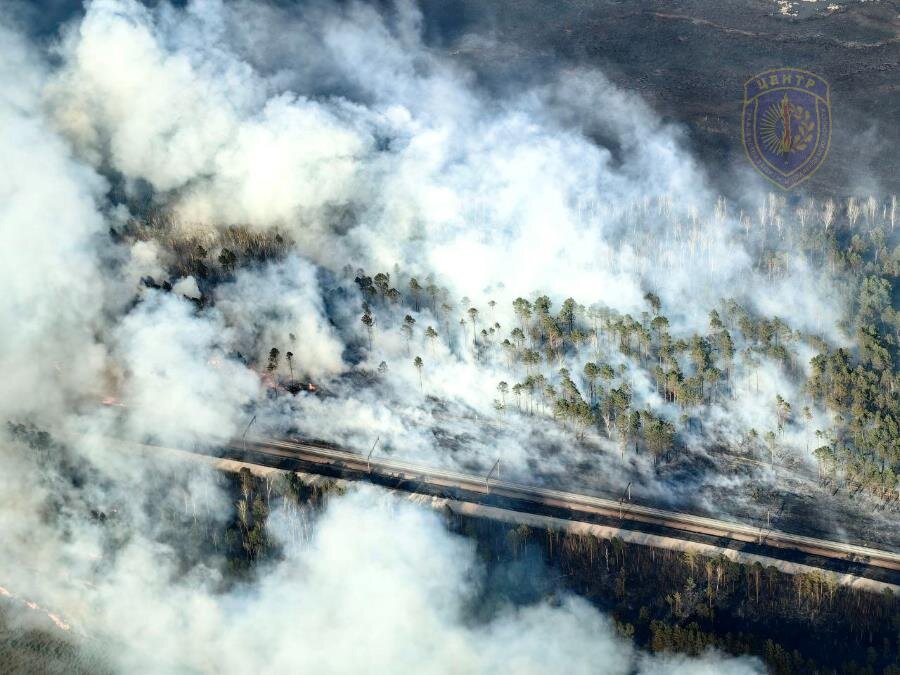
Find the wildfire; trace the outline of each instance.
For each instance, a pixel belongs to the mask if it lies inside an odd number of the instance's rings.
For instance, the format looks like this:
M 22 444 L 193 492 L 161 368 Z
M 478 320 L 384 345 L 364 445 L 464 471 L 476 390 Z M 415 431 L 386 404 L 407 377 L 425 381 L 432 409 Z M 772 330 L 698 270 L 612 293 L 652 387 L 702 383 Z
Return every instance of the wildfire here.
M 70 630 L 70 625 L 61 619 L 53 613 L 47 611 L 47 616 L 62 630 L 66 631 Z
M 6 597 L 14 600 L 18 599 L 27 607 L 31 610 L 45 614 L 56 626 L 62 630 L 67 631 L 71 630 L 71 625 L 52 612 L 43 608 L 37 603 L 32 601 L 19 598 L 5 588 L 0 585 L 0 596 Z

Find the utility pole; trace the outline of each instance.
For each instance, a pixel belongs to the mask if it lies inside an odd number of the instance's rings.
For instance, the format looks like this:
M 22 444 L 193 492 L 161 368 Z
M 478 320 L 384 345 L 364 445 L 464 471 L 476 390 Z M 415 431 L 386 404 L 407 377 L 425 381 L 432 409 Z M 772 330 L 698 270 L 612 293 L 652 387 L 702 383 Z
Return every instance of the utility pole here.
M 371 468 L 370 461 L 371 457 L 375 450 L 376 446 L 380 440 L 380 436 L 378 436 L 375 441 L 367 457 L 367 471 L 371 473 Z
M 256 418 L 256 414 L 254 414 L 244 431 L 242 435 L 242 441 L 243 449 L 246 453 L 246 435 Z
M 620 500 L 620 512 L 619 516 L 621 520 L 624 516 L 623 504 L 627 497 L 628 502 L 632 501 L 631 500 L 631 487 L 634 481 L 630 481 L 627 485 L 625 490 Z
M 762 544 L 763 542 L 765 532 L 771 529 L 771 522 L 770 518 L 771 514 L 771 509 L 767 506 L 766 513 L 766 527 L 764 531 L 763 528 L 760 528 L 759 540 L 759 544 Z
M 490 494 L 489 493 L 489 481 L 495 469 L 497 470 L 497 479 L 500 480 L 500 459 L 499 456 L 489 472 L 485 480 L 485 485 L 486 493 Z

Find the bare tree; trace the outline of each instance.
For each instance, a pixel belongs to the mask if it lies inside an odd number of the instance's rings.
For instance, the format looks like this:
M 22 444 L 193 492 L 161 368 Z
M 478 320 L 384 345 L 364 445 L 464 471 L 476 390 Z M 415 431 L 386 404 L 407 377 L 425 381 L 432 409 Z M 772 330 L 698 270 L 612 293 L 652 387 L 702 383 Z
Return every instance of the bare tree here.
M 829 198 L 823 205 L 821 213 L 821 217 L 826 233 L 834 220 L 836 209 L 835 202 Z
M 849 197 L 847 204 L 847 217 L 851 228 L 854 227 L 860 215 L 861 210 L 860 206 L 855 197 Z
M 891 231 L 893 232 L 895 225 L 898 210 L 897 205 L 898 201 L 897 198 L 897 194 L 891 196 L 891 204 L 889 212 L 889 216 Z

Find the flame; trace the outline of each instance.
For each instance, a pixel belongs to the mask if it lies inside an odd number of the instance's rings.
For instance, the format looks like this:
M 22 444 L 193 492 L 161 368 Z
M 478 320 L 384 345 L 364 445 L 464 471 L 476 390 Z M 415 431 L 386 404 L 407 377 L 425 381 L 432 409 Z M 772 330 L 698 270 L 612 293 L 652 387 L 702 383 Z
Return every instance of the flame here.
M 71 630 L 71 625 L 52 612 L 41 607 L 35 602 L 28 600 L 20 599 L 22 603 L 30 609 L 34 611 L 38 611 L 46 615 L 56 626 L 62 630 L 67 631 Z M 6 597 L 12 599 L 19 599 L 15 595 L 5 588 L 0 585 L 0 596 Z
M 47 616 L 61 629 L 66 631 L 70 630 L 70 625 L 65 622 L 52 612 L 47 612 Z

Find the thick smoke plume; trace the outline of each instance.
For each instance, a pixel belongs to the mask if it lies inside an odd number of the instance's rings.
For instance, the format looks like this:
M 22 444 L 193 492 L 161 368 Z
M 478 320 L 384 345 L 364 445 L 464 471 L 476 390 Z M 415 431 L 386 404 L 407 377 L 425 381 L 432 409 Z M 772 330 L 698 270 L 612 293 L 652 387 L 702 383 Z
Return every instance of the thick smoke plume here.
M 193 3 L 181 11 L 164 4 L 153 11 L 136 2 L 100 1 L 87 4 L 85 18 L 68 28 L 57 52 L 64 62 L 45 90 L 52 118 L 85 161 L 114 170 L 131 205 L 170 209 L 173 237 L 205 237 L 209 223 L 276 229 L 291 239 L 304 257 L 334 274 L 346 266 L 400 272 L 394 283 L 428 274 L 483 309 L 488 297 L 499 304 L 491 318 L 508 327 L 516 323 L 508 307 L 515 296 L 543 292 L 558 300 L 572 294 L 638 316 L 646 289 L 656 290 L 681 329 L 704 328 L 707 311 L 726 297 L 741 297 L 764 313 L 791 317 L 793 325 L 841 340 L 834 327 L 842 309 L 826 279 L 810 271 L 800 257 L 774 282 L 755 272 L 754 254 L 736 238 L 745 225 L 734 210 L 713 201 L 702 171 L 680 145 L 678 129 L 661 124 L 639 99 L 614 87 L 598 72 L 564 71 L 546 84 L 495 101 L 475 88 L 472 75 L 421 42 L 417 9 L 402 3 L 383 14 L 368 6 L 315 4 L 301 13 L 246 4 Z M 235 286 L 213 289 L 211 297 L 236 335 L 240 353 L 262 363 L 271 345 L 291 350 L 284 335 L 301 336 L 294 363 L 305 377 L 320 378 L 347 370 L 345 342 L 356 340 L 359 301 L 352 288 L 325 313 L 317 296 L 324 286 L 290 261 L 238 273 Z M 476 372 L 453 320 L 436 345 L 439 366 L 427 369 L 430 394 L 489 410 L 500 373 L 483 366 Z M 407 360 L 397 317 L 383 316 L 376 330 L 378 347 L 363 366 Z M 740 428 L 774 426 L 772 405 L 755 410 L 739 409 Z M 314 306 L 292 308 L 278 286 L 289 280 Z M 776 377 L 763 379 L 763 402 L 791 393 Z M 412 389 L 417 375 L 407 366 L 396 373 Z M 433 302 L 430 316 L 420 317 L 420 326 L 442 323 Z M 614 151 L 592 142 L 594 136 L 613 139 Z M 635 395 L 654 404 L 649 384 Z M 378 435 L 382 429 L 361 424 L 364 433 Z M 270 27 L 279 39 L 260 39 Z

